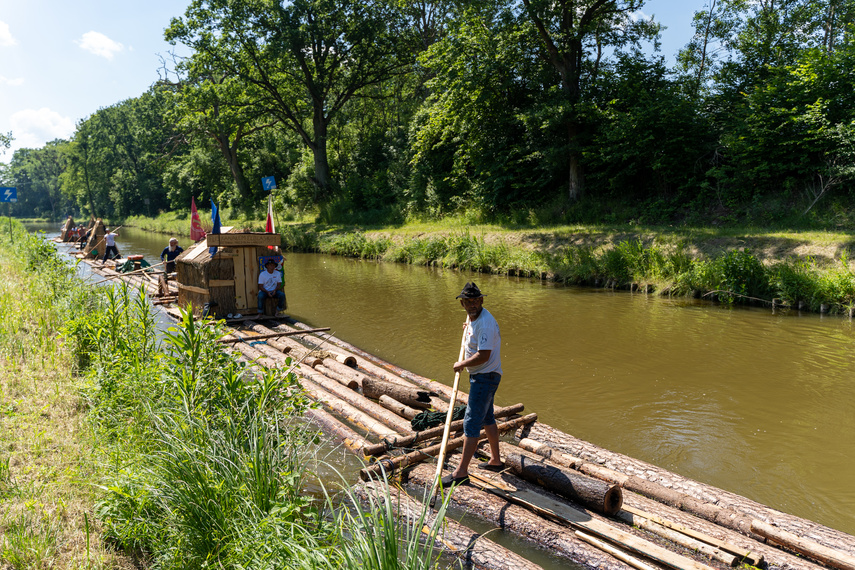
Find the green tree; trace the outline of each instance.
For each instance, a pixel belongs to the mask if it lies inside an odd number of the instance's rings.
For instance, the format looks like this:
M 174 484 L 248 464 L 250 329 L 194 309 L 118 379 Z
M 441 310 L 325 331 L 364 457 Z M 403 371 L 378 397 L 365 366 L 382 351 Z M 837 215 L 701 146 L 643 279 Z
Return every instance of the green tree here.
M 533 24 L 539 43 L 539 55 L 545 59 L 558 74 L 558 84 L 566 102 L 565 126 L 568 149 L 567 191 L 570 199 L 577 199 L 582 195 L 584 179 L 581 159 L 581 148 L 586 127 L 581 105 L 589 99 L 584 88 L 595 79 L 604 52 L 609 49 L 622 49 L 629 45 L 636 45 L 643 40 L 657 39 L 660 27 L 651 20 L 634 19 L 633 15 L 644 6 L 644 0 L 522 0 L 523 8 L 520 13 Z
M 60 219 L 63 215 L 69 214 L 72 202 L 60 193 L 60 177 L 65 168 L 66 158 L 64 151 L 67 141 L 58 139 L 47 143 L 41 149 L 20 149 L 16 151 L 9 165 L 9 175 L 19 189 L 18 202 L 14 205 L 15 213 L 22 216 L 39 216 L 47 214 L 54 220 Z
M 328 153 L 329 125 L 346 103 L 365 89 L 405 70 L 408 66 L 409 28 L 396 6 L 381 0 L 296 0 L 285 4 L 268 0 L 194 0 L 183 17 L 174 19 L 166 32 L 167 41 L 183 43 L 212 62 L 216 67 L 254 87 L 258 94 L 258 101 L 280 124 L 296 133 L 313 154 L 314 162 L 313 180 L 322 195 L 328 195 L 332 182 Z

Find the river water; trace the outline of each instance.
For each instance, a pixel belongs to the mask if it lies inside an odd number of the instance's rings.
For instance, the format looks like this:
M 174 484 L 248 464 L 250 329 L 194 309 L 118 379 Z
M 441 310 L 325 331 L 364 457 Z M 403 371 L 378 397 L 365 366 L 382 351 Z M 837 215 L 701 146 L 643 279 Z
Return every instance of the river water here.
M 782 510 L 855 535 L 855 518 L 855 329 L 850 318 L 758 309 L 728 308 L 698 301 L 546 284 L 537 281 L 307 254 L 287 254 L 285 269 L 289 314 L 310 325 L 331 327 L 333 334 L 398 365 L 450 385 L 465 314 L 455 297 L 467 281 L 474 280 L 486 295 L 484 305 L 500 322 L 504 376 L 495 400 L 498 406 L 521 402 L 543 422 L 585 440 L 742 495 Z M 118 245 L 123 254 L 143 253 L 154 264 L 168 237 L 122 228 Z

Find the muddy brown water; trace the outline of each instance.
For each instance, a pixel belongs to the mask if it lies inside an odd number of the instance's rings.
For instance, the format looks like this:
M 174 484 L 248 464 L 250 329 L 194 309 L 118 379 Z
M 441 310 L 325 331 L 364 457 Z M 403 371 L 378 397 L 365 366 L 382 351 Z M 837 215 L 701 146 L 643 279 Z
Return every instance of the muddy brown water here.
M 496 399 L 499 406 L 522 402 L 543 421 L 574 436 L 855 535 L 855 328 L 850 318 L 758 309 L 728 308 L 698 301 L 546 284 L 537 281 L 307 254 L 288 254 L 285 269 L 289 314 L 313 326 L 329 326 L 337 336 L 398 365 L 450 385 L 465 314 L 455 297 L 467 280 L 474 280 L 487 295 L 484 306 L 494 314 L 501 326 L 504 375 Z M 155 262 L 168 237 L 125 228 L 117 242 L 123 253 L 142 253 Z

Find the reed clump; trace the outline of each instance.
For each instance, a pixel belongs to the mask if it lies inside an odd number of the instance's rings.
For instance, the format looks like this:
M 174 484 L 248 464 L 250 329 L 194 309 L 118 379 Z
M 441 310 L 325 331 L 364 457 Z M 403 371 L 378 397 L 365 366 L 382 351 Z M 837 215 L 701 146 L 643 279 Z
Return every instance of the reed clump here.
M 692 256 L 684 243 L 669 244 L 645 243 L 640 240 L 623 240 L 611 246 L 594 248 L 589 246 L 563 246 L 549 252 L 509 245 L 502 241 L 487 244 L 483 237 L 464 232 L 394 241 L 387 237 L 373 239 L 362 232 L 324 234 L 291 231 L 283 234 L 283 242 L 287 248 L 298 251 L 310 251 L 366 259 L 451 268 L 486 273 L 529 276 L 571 285 L 599 286 L 620 289 L 639 289 L 665 295 L 700 297 L 727 304 L 756 304 L 771 303 L 833 313 L 849 313 L 855 305 L 855 280 L 846 251 L 835 264 L 823 264 L 812 258 L 790 258 L 765 264 L 746 247 L 711 256 Z

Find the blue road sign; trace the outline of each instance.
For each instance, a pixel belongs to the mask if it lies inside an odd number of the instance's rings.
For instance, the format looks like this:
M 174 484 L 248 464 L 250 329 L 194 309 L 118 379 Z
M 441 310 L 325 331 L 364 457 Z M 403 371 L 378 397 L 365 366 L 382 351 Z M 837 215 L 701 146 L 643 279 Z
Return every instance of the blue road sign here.
M 17 202 L 17 187 L 0 187 L 0 202 Z
M 271 176 L 266 177 L 262 177 L 262 183 L 264 190 L 269 191 L 278 187 L 276 185 L 275 177 Z

